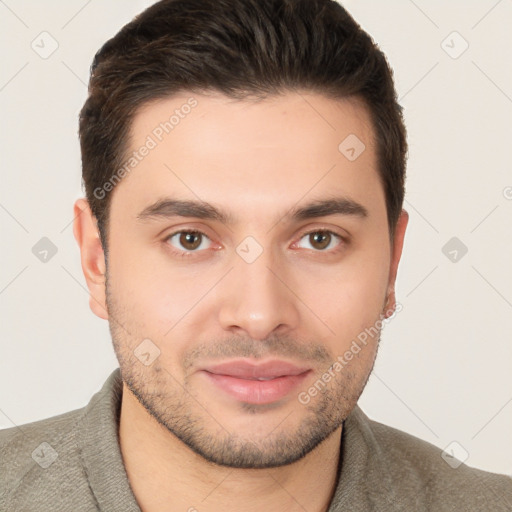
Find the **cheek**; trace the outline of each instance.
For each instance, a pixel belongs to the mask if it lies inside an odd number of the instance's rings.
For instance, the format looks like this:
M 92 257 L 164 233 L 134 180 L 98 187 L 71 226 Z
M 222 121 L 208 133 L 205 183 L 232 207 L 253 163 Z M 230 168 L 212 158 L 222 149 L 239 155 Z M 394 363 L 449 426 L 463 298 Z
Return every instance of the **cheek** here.
M 302 288 L 302 295 L 308 298 L 304 300 L 311 308 L 332 330 L 336 339 L 348 343 L 361 332 L 378 320 L 384 304 L 388 280 L 389 259 L 386 251 L 362 252 L 358 251 L 338 266 L 333 266 L 328 273 L 324 270 L 320 273 L 310 273 Z
M 203 269 L 192 270 L 184 264 L 178 265 L 166 257 L 164 249 L 144 250 L 121 244 L 116 245 L 110 256 L 112 263 L 109 273 L 109 284 L 110 292 L 115 298 L 116 304 L 124 311 L 124 315 L 137 333 L 149 338 L 153 337 L 164 341 L 173 337 L 173 333 L 183 328 L 189 318 L 194 318 L 194 306 L 215 282 L 215 278 Z

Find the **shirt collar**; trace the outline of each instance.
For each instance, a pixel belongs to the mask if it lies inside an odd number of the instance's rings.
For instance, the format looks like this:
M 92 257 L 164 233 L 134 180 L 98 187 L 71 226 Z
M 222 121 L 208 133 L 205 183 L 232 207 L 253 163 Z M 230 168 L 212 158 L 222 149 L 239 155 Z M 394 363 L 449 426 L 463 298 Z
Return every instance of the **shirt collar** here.
M 120 369 L 116 368 L 108 377 L 100 391 L 95 394 L 85 408 L 82 420 L 76 430 L 76 439 L 84 469 L 92 492 L 97 500 L 100 510 L 122 510 L 128 512 L 141 512 L 129 483 L 120 449 L 118 429 L 119 423 L 123 383 L 121 378 Z
M 107 379 L 100 391 L 95 394 L 85 408 L 75 434 L 82 462 L 91 489 L 101 510 L 122 510 L 128 512 L 141 512 L 131 488 L 123 462 L 119 441 L 119 424 L 123 383 L 121 377 L 120 368 L 116 368 Z M 396 503 L 391 478 L 386 470 L 384 453 L 371 428 L 371 422 L 357 404 L 343 424 L 336 488 L 327 512 L 337 512 L 343 510 L 362 512 L 373 510 L 376 505 L 388 505 L 390 511 Z
M 328 512 L 335 512 L 349 510 L 357 512 L 396 510 L 397 503 L 391 477 L 385 463 L 386 457 L 382 452 L 382 448 L 375 436 L 371 426 L 371 421 L 360 408 L 357 404 L 343 424 L 337 485 Z

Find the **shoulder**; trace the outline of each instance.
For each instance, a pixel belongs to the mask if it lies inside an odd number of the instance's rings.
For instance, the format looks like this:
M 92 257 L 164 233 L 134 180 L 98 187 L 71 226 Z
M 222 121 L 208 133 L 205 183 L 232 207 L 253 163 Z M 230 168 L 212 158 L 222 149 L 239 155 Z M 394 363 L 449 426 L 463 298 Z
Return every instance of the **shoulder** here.
M 82 408 L 44 419 L 11 428 L 0 430 L 0 466 L 5 470 L 1 472 L 3 482 L 5 477 L 29 468 L 35 464 L 40 467 L 52 465 L 51 459 L 58 455 L 51 453 L 55 446 L 70 442 L 73 428 L 85 409 Z
M 25 448 L 27 444 L 31 443 L 34 439 L 38 439 L 42 436 L 54 439 L 61 433 L 65 431 L 75 423 L 83 412 L 85 408 L 81 408 L 51 417 L 13 427 L 0 430 L 0 453 L 5 456 L 6 454 L 13 453 L 17 450 Z
M 512 511 L 512 480 L 509 476 L 485 471 L 472 467 L 459 461 L 451 454 L 430 443 L 405 432 L 370 419 L 358 408 L 354 413 L 354 419 L 365 440 L 365 444 L 374 452 L 370 455 L 388 474 L 392 485 L 398 498 L 403 495 L 422 505 L 417 509 L 432 510 Z
M 85 472 L 80 460 L 80 452 L 75 439 L 77 424 L 81 421 L 86 407 L 45 419 L 11 428 L 0 430 L 0 510 L 40 510 L 39 506 L 51 504 L 53 510 L 68 510 L 77 503 L 83 504 L 78 510 L 96 510 Z

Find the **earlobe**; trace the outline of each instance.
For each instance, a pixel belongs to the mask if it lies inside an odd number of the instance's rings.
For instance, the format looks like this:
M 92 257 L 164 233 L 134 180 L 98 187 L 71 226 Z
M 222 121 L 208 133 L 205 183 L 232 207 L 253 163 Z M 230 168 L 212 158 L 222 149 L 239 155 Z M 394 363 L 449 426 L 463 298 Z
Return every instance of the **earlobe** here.
M 105 257 L 98 231 L 96 220 L 86 199 L 81 197 L 74 203 L 74 213 L 73 232 L 80 249 L 82 270 L 87 283 L 90 295 L 90 307 L 94 314 L 103 319 L 108 319 L 107 307 L 106 306 L 105 273 L 106 268 Z
M 388 318 L 394 314 L 396 306 L 396 298 L 394 288 L 393 290 L 389 291 L 388 292 L 385 303 L 382 313 L 384 318 Z

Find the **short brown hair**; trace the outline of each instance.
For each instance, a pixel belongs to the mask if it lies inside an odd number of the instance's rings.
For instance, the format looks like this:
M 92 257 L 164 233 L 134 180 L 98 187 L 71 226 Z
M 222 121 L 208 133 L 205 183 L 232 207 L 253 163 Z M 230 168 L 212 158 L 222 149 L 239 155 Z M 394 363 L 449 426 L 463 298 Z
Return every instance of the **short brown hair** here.
M 80 113 L 79 131 L 82 157 L 82 173 L 87 199 L 97 222 L 103 248 L 107 252 L 110 193 L 99 196 L 96 191 L 108 183 L 123 164 L 128 148 L 131 123 L 137 110 L 149 101 L 166 98 L 183 91 L 217 91 L 229 97 L 242 100 L 252 96 L 260 99 L 291 90 L 306 90 L 336 99 L 355 97 L 361 98 L 369 109 L 376 139 L 379 176 L 385 192 L 389 230 L 391 240 L 403 205 L 407 146 L 405 128 L 393 81 L 393 74 L 384 55 L 370 37 L 338 2 L 331 0 L 161 0 L 144 11 L 126 25 L 96 53 L 91 69 L 88 97 Z

